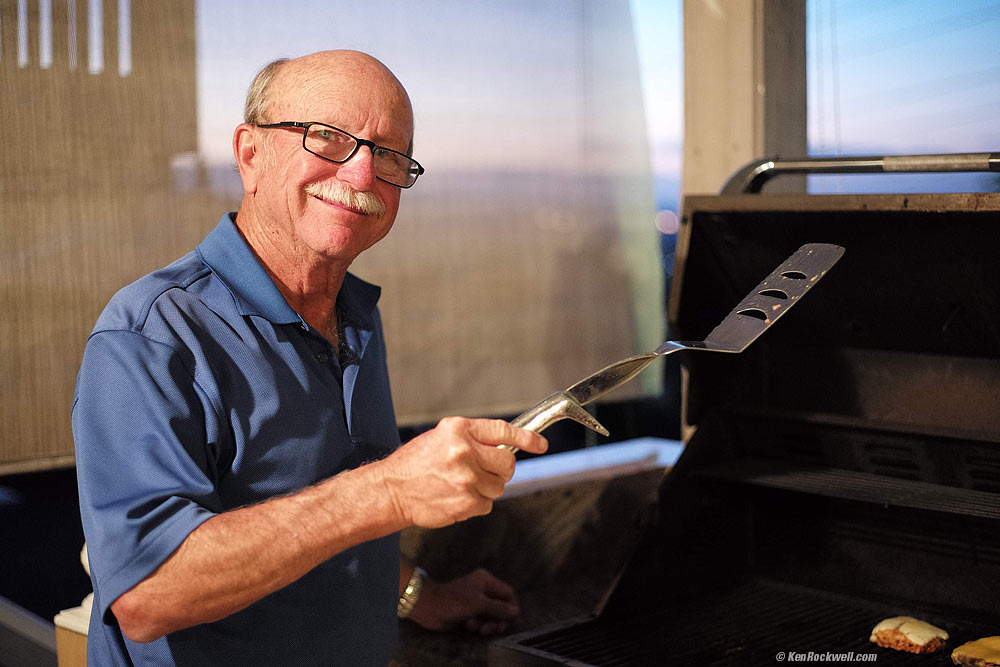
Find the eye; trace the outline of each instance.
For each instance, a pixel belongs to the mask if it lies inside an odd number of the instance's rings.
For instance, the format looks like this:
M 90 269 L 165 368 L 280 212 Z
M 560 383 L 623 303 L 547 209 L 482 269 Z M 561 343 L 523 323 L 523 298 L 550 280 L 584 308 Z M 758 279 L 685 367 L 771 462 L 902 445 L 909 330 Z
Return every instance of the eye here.
M 328 141 L 334 138 L 335 134 L 333 131 L 325 128 L 321 128 L 315 131 L 315 135 L 319 138 Z
M 374 156 L 387 165 L 392 165 L 392 167 L 401 170 L 405 170 L 412 160 L 394 151 L 380 147 L 376 147 L 374 151 Z

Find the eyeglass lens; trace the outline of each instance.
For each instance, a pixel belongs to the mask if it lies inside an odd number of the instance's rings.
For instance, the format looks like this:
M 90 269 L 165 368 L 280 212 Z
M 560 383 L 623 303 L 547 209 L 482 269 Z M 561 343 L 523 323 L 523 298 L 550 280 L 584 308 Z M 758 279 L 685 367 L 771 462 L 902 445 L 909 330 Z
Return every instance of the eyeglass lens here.
M 337 162 L 343 162 L 351 156 L 358 143 L 353 137 L 334 128 L 317 124 L 308 127 L 304 145 L 307 150 Z M 409 187 L 416 179 L 418 167 L 413 160 L 402 154 L 377 146 L 373 151 L 373 162 L 376 175 L 387 182 L 404 187 Z

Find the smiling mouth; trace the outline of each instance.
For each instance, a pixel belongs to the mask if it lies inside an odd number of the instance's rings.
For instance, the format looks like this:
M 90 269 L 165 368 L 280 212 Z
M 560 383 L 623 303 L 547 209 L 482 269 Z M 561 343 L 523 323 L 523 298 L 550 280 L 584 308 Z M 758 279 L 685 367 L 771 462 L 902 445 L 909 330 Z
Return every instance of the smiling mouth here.
M 327 205 L 346 210 L 362 215 L 368 215 L 370 214 L 362 210 L 337 201 L 325 198 L 318 195 L 312 195 L 314 198 Z

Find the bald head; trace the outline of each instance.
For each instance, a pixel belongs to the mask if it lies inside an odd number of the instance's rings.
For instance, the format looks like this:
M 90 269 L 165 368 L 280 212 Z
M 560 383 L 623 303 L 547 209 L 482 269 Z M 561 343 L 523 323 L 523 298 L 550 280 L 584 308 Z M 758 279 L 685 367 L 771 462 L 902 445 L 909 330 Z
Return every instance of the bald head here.
M 254 125 L 287 120 L 313 121 L 321 119 L 293 117 L 296 112 L 311 101 L 334 97 L 353 101 L 361 108 L 375 105 L 390 110 L 395 121 L 408 127 L 409 140 L 405 151 L 411 154 L 413 117 L 411 103 L 403 86 L 391 71 L 380 61 L 367 54 L 350 50 L 330 50 L 311 54 L 294 59 L 279 59 L 268 64 L 258 73 L 248 92 L 244 115 L 245 122 Z

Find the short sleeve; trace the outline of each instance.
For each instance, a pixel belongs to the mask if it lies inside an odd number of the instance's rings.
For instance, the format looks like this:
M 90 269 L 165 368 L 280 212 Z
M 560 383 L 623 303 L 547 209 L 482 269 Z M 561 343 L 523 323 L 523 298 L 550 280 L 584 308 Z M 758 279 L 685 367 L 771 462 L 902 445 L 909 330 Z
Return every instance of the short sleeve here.
M 208 442 L 206 420 L 212 405 L 197 384 L 182 351 L 132 331 L 104 331 L 93 334 L 88 342 L 77 382 L 72 415 L 82 516 L 101 619 L 106 623 L 115 623 L 107 610 L 111 603 L 158 568 L 197 526 L 221 510 L 216 490 L 215 443 Z

